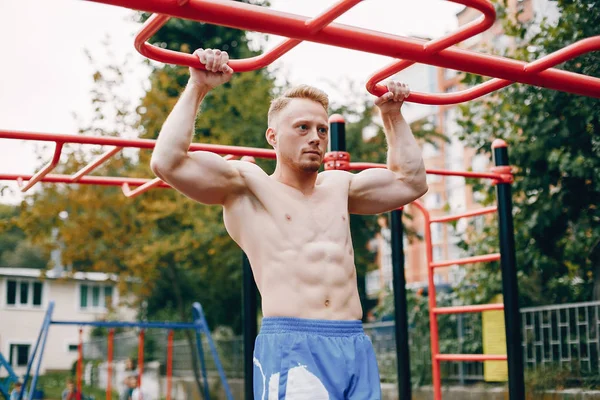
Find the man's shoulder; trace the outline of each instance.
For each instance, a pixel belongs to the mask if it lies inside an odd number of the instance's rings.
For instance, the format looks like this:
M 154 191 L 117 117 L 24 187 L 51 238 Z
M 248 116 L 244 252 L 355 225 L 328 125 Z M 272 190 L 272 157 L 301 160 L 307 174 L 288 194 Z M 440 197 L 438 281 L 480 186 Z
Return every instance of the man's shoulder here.
M 319 173 L 317 183 L 339 183 L 340 185 L 344 185 L 348 183 L 352 177 L 352 175 L 350 172 L 342 170 L 328 170 Z

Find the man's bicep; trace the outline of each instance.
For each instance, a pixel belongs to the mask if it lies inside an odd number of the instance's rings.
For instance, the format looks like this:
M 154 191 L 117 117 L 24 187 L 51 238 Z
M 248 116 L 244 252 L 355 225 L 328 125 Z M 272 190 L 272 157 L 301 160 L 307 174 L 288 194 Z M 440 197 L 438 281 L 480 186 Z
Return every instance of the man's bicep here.
M 183 194 L 203 204 L 224 204 L 228 196 L 242 189 L 244 185 L 244 181 L 242 175 L 233 162 L 227 161 L 217 154 L 201 151 L 188 153 L 188 157 L 177 168 L 161 177 L 168 183 Z
M 403 182 L 395 173 L 390 170 L 382 168 L 365 170 L 353 176 L 350 183 L 349 194 L 349 212 L 355 214 L 377 214 L 393 210 L 403 206 L 415 199 L 415 195 L 410 191 L 410 187 Z

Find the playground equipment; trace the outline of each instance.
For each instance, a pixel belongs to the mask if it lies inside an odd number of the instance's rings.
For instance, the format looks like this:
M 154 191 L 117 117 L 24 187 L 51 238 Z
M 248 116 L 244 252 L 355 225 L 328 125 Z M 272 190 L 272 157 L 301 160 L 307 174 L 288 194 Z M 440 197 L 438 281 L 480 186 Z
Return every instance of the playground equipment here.
M 388 91 L 380 82 L 398 72 L 416 63 L 424 63 L 440 67 L 462 71 L 493 78 L 481 84 L 459 92 L 442 94 L 412 93 L 405 101 L 427 104 L 454 104 L 472 100 L 517 82 L 593 97 L 600 97 L 600 79 L 556 69 L 552 67 L 587 53 L 600 50 L 600 36 L 586 38 L 530 63 L 459 49 L 453 46 L 490 28 L 496 20 L 494 5 L 489 0 L 451 0 L 452 2 L 476 9 L 482 16 L 452 33 L 431 41 L 414 38 L 407 38 L 335 23 L 335 19 L 357 5 L 362 0 L 341 0 L 319 15 L 312 18 L 277 11 L 261 6 L 226 0 L 89 0 L 97 2 L 153 13 L 136 36 L 134 46 L 142 55 L 163 63 L 204 68 L 200 62 L 192 55 L 152 46 L 146 41 L 173 17 L 275 35 L 288 38 L 266 53 L 259 56 L 241 60 L 232 60 L 228 63 L 235 72 L 243 72 L 259 69 L 269 65 L 303 41 L 308 41 L 392 57 L 399 60 L 372 75 L 366 86 L 370 93 L 379 96 Z
M 482 17 L 460 28 L 456 32 L 431 41 L 402 37 L 334 23 L 335 19 L 358 4 L 361 0 L 342 0 L 314 18 L 274 11 L 264 7 L 224 0 L 89 0 L 153 13 L 135 39 L 135 47 L 144 56 L 164 63 L 204 68 L 192 55 L 160 48 L 147 43 L 148 39 L 173 17 L 289 37 L 264 55 L 243 60 L 232 60 L 229 64 L 237 73 L 266 67 L 304 40 L 392 57 L 399 60 L 376 72 L 367 82 L 367 90 L 374 95 L 382 95 L 387 89 L 379 82 L 417 62 L 492 77 L 480 85 L 454 93 L 434 94 L 412 92 L 406 101 L 427 104 L 453 104 L 472 100 L 514 83 L 523 83 L 590 97 L 600 97 L 600 79 L 556 69 L 551 67 L 587 53 L 600 50 L 600 36 L 587 38 L 530 63 L 459 49 L 453 46 L 490 28 L 496 17 L 493 4 L 487 0 L 451 0 L 482 12 Z M 509 395 L 512 400 L 524 399 L 523 361 L 521 343 L 511 204 L 511 177 L 506 145 L 497 141 L 493 149 L 497 169 L 489 173 L 473 173 L 437 170 L 427 170 L 429 174 L 450 175 L 494 180 L 497 187 L 498 207 L 444 218 L 431 218 L 420 202 L 414 204 L 425 216 L 427 249 L 434 393 L 435 400 L 441 400 L 441 380 L 438 363 L 448 360 L 508 360 L 509 374 Z M 507 355 L 439 355 L 437 332 L 437 316 L 444 313 L 477 312 L 489 309 L 500 309 L 498 305 L 480 305 L 443 309 L 436 306 L 433 269 L 450 265 L 499 260 L 502 267 L 507 346 Z M 16 180 L 24 193 L 39 182 L 121 186 L 125 197 L 135 197 L 153 188 L 169 188 L 167 184 L 158 179 L 88 176 L 92 171 L 125 147 L 148 149 L 155 147 L 152 140 L 66 135 L 12 131 L 0 131 L 0 138 L 56 142 L 52 162 L 35 174 L 0 174 L 0 180 Z M 432 262 L 430 224 L 498 211 L 500 227 L 500 254 L 439 262 Z M 398 388 L 401 399 L 410 399 L 411 393 L 403 254 L 402 249 L 402 210 L 392 211 L 392 231 L 396 333 L 398 364 Z M 253 342 L 256 335 L 257 291 L 248 261 L 244 255 L 244 361 L 246 377 L 245 397 L 252 399 L 252 358 Z M 112 147 L 101 156 L 73 175 L 50 174 L 58 163 L 64 144 L 98 144 Z M 359 170 L 380 165 L 350 162 L 350 155 L 346 152 L 343 118 L 331 119 L 331 151 L 325 159 L 325 169 Z M 230 157 L 248 156 L 275 159 L 273 150 L 199 144 L 192 144 L 190 151 L 206 150 Z M 34 350 L 34 355 L 42 337 L 42 350 L 50 320 L 48 316 Z
M 233 400 L 220 360 L 200 304 L 194 302 L 192 312 L 194 321 L 190 323 L 162 322 L 133 322 L 75 321 L 53 320 L 54 301 L 50 301 L 39 335 L 30 356 L 22 387 L 27 387 L 33 369 L 33 375 L 29 391 L 29 400 L 33 398 L 39 375 L 40 368 L 42 363 L 47 336 L 52 325 L 70 325 L 79 326 L 78 364 L 77 362 L 76 382 L 77 390 L 80 397 L 82 392 L 83 354 L 83 326 L 89 326 L 109 328 L 108 343 L 108 350 L 106 400 L 112 400 L 112 371 L 114 328 L 139 328 L 138 357 L 138 387 L 141 387 L 144 367 L 144 333 L 146 329 L 168 329 L 167 362 L 166 370 L 167 378 L 167 390 L 166 399 L 170 400 L 172 395 L 173 330 L 189 329 L 195 331 L 197 351 L 201 366 L 204 394 L 205 399 L 210 400 L 209 386 L 201 337 L 202 334 L 206 335 L 211 354 L 215 362 L 224 391 L 228 400 Z
M 425 237 L 427 248 L 432 357 L 435 399 L 441 399 L 441 379 L 439 367 L 441 361 L 508 360 L 511 399 L 521 399 L 520 393 L 524 393 L 523 364 L 518 307 L 518 291 L 516 275 L 511 208 L 510 186 L 512 179 L 506 144 L 498 140 L 493 145 L 496 165 L 492 172 L 465 172 L 427 169 L 428 174 L 493 180 L 498 188 L 498 207 L 490 207 L 457 215 L 439 218 L 431 218 L 428 212 L 420 202 L 413 203 L 426 217 Z M 22 139 L 40 141 L 54 141 L 56 145 L 52 161 L 34 175 L 16 174 L 0 174 L 0 180 L 16 180 L 24 192 L 40 182 L 121 186 L 124 195 L 132 198 L 154 188 L 169 188 L 167 184 L 158 179 L 88 176 L 89 173 L 125 147 L 152 149 L 156 141 L 144 139 L 129 139 L 7 131 L 0 130 L 0 138 Z M 493 309 L 505 309 L 508 355 L 457 355 L 439 354 L 437 326 L 437 316 L 444 313 L 469 312 L 479 312 Z M 504 304 L 480 305 L 442 309 L 436 306 L 435 289 L 433 278 L 435 267 L 500 260 L 502 265 Z M 467 217 L 499 212 L 501 253 L 433 263 L 430 224 L 447 222 Z M 393 256 L 396 333 L 399 390 L 401 399 L 409 399 L 411 393 L 405 284 L 402 242 L 402 210 L 392 211 L 392 246 Z M 244 334 L 245 396 L 252 398 L 252 378 L 253 369 L 252 356 L 254 340 L 257 334 L 257 290 L 248 260 L 243 256 L 244 316 Z M 351 162 L 345 143 L 345 123 L 343 117 L 334 114 L 330 119 L 330 152 L 325 156 L 324 163 L 325 169 L 338 169 L 357 171 L 369 168 L 382 168 L 386 165 L 363 162 Z M 93 144 L 114 146 L 82 169 L 71 175 L 50 174 L 56 166 L 65 144 Z M 271 159 L 275 158 L 274 150 L 241 147 L 209 145 L 195 143 L 190 146 L 191 151 L 204 150 L 223 155 L 227 158 L 238 158 L 244 156 Z
M 7 376 L 3 378 L 0 378 L 0 394 L 7 400 L 9 399 L 9 391 L 12 384 L 18 380 L 17 376 L 14 372 L 10 364 L 6 359 L 0 352 L 0 372 L 3 367 L 6 371 Z

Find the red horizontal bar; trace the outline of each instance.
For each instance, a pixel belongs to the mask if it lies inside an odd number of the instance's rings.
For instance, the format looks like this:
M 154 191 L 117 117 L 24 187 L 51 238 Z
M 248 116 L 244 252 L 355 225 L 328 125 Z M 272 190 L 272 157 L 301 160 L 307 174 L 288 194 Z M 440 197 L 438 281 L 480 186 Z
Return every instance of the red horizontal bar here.
M 143 55 L 154 60 L 165 63 L 188 66 L 204 69 L 204 67 L 194 55 L 166 49 L 154 46 L 147 42 L 158 30 L 167 23 L 170 17 L 166 15 L 154 14 L 145 22 L 141 30 L 136 36 L 134 43 L 134 47 Z M 269 51 L 258 56 L 240 60 L 230 60 L 228 65 L 237 72 L 243 72 L 255 70 L 263 68 L 269 65 L 302 42 L 301 40 L 292 39 L 288 39 L 283 41 Z M 362 0 L 343 0 L 320 15 L 312 19 L 305 22 L 306 28 L 312 33 L 316 33 L 335 19 L 361 1 Z
M 497 211 L 497 206 L 491 206 L 489 207 L 482 208 L 475 210 L 469 211 L 462 213 L 433 218 L 429 221 L 432 223 L 443 223 L 457 220 L 463 218 L 471 217 L 493 213 Z
M 494 7 L 490 2 L 478 3 L 473 6 L 479 11 L 482 12 L 483 16 L 464 25 L 457 31 L 429 42 L 424 45 L 424 50 L 430 54 L 434 54 L 440 51 L 485 31 L 493 25 L 495 20 L 496 15 Z M 415 64 L 415 61 L 405 60 L 400 60 L 390 65 L 375 73 L 368 81 L 366 85 L 367 90 L 371 93 L 379 96 L 387 92 L 387 88 L 383 85 L 380 82 L 401 71 Z M 427 94 L 415 92 L 411 92 L 407 100 L 409 101 L 426 104 L 448 104 L 448 94 Z M 454 2 L 461 3 L 460 1 L 454 0 Z
M 433 313 L 438 314 L 450 314 L 471 313 L 487 311 L 494 310 L 503 310 L 505 306 L 501 303 L 491 303 L 493 304 L 475 305 L 460 306 L 444 307 L 437 307 L 432 309 Z
M 502 355 L 470 354 L 437 354 L 435 357 L 436 360 L 441 361 L 503 361 L 507 360 L 507 355 Z
M 474 264 L 472 263 L 487 262 L 496 261 L 500 259 L 500 254 L 496 253 L 496 254 L 483 255 L 479 256 L 468 257 L 460 259 L 453 260 L 449 260 L 438 262 L 434 262 L 430 264 L 430 268 L 435 268 L 455 265 Z
M 121 186 L 126 183 L 131 186 L 138 186 L 143 185 L 151 181 L 150 179 L 137 178 L 119 177 L 82 176 L 76 183 L 79 184 L 88 184 L 110 186 Z M 40 182 L 53 183 L 73 183 L 71 175 L 53 174 L 48 174 L 41 179 Z M 8 180 L 29 179 L 34 175 L 28 174 L 0 174 L 0 180 Z M 156 187 L 169 188 L 172 187 L 166 183 L 161 181 L 161 184 Z
M 444 49 L 436 53 L 426 51 L 428 42 L 420 39 L 403 37 L 335 23 L 330 24 L 317 33 L 312 33 L 306 22 L 311 18 L 281 12 L 257 5 L 221 0 L 190 0 L 182 7 L 176 1 L 154 0 L 91 0 L 96 2 L 110 4 L 137 10 L 155 13 L 251 31 L 267 33 L 299 40 L 304 40 L 418 62 L 455 70 L 548 88 L 593 97 L 600 97 L 600 79 L 553 68 L 533 73 L 525 70 L 527 63 L 503 57 L 483 54 L 454 47 Z M 572 44 L 567 51 L 569 58 L 576 53 L 580 55 L 600 49 L 600 35 Z M 489 0 L 461 0 L 460 3 L 470 7 L 489 7 Z M 202 67 L 198 60 L 196 67 Z
M 102 145 L 148 149 L 153 149 L 157 141 L 148 139 L 127 139 L 115 137 L 60 134 L 48 133 L 39 133 L 9 130 L 0 130 L 0 138 L 40 141 L 52 141 L 76 144 L 85 144 Z M 229 154 L 237 156 L 251 156 L 259 158 L 272 159 L 276 158 L 275 151 L 271 149 L 267 149 L 208 144 L 197 143 L 193 143 L 189 147 L 190 151 L 207 151 L 219 154 Z
M 491 179 L 495 180 L 502 179 L 502 175 L 498 173 L 484 173 L 464 171 L 453 171 L 433 169 L 427 169 L 426 172 L 428 174 L 435 175 L 452 176 L 456 176 L 468 178 L 474 178 Z M 363 170 L 373 168 L 387 168 L 387 164 L 364 162 L 350 162 L 349 165 L 349 170 L 354 171 Z

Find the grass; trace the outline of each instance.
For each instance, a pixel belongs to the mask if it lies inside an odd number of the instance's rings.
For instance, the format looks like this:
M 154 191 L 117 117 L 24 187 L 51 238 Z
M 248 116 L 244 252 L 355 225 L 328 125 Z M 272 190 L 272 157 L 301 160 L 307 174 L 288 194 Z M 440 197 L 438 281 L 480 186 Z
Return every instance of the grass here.
M 61 400 L 62 391 L 66 388 L 66 381 L 70 376 L 69 372 L 64 373 L 50 373 L 39 377 L 38 382 L 38 390 L 44 391 L 44 400 Z M 82 390 L 83 395 L 87 398 L 93 397 L 97 400 L 106 399 L 106 391 L 104 390 L 83 385 Z M 113 399 L 119 399 L 118 393 L 113 391 Z

